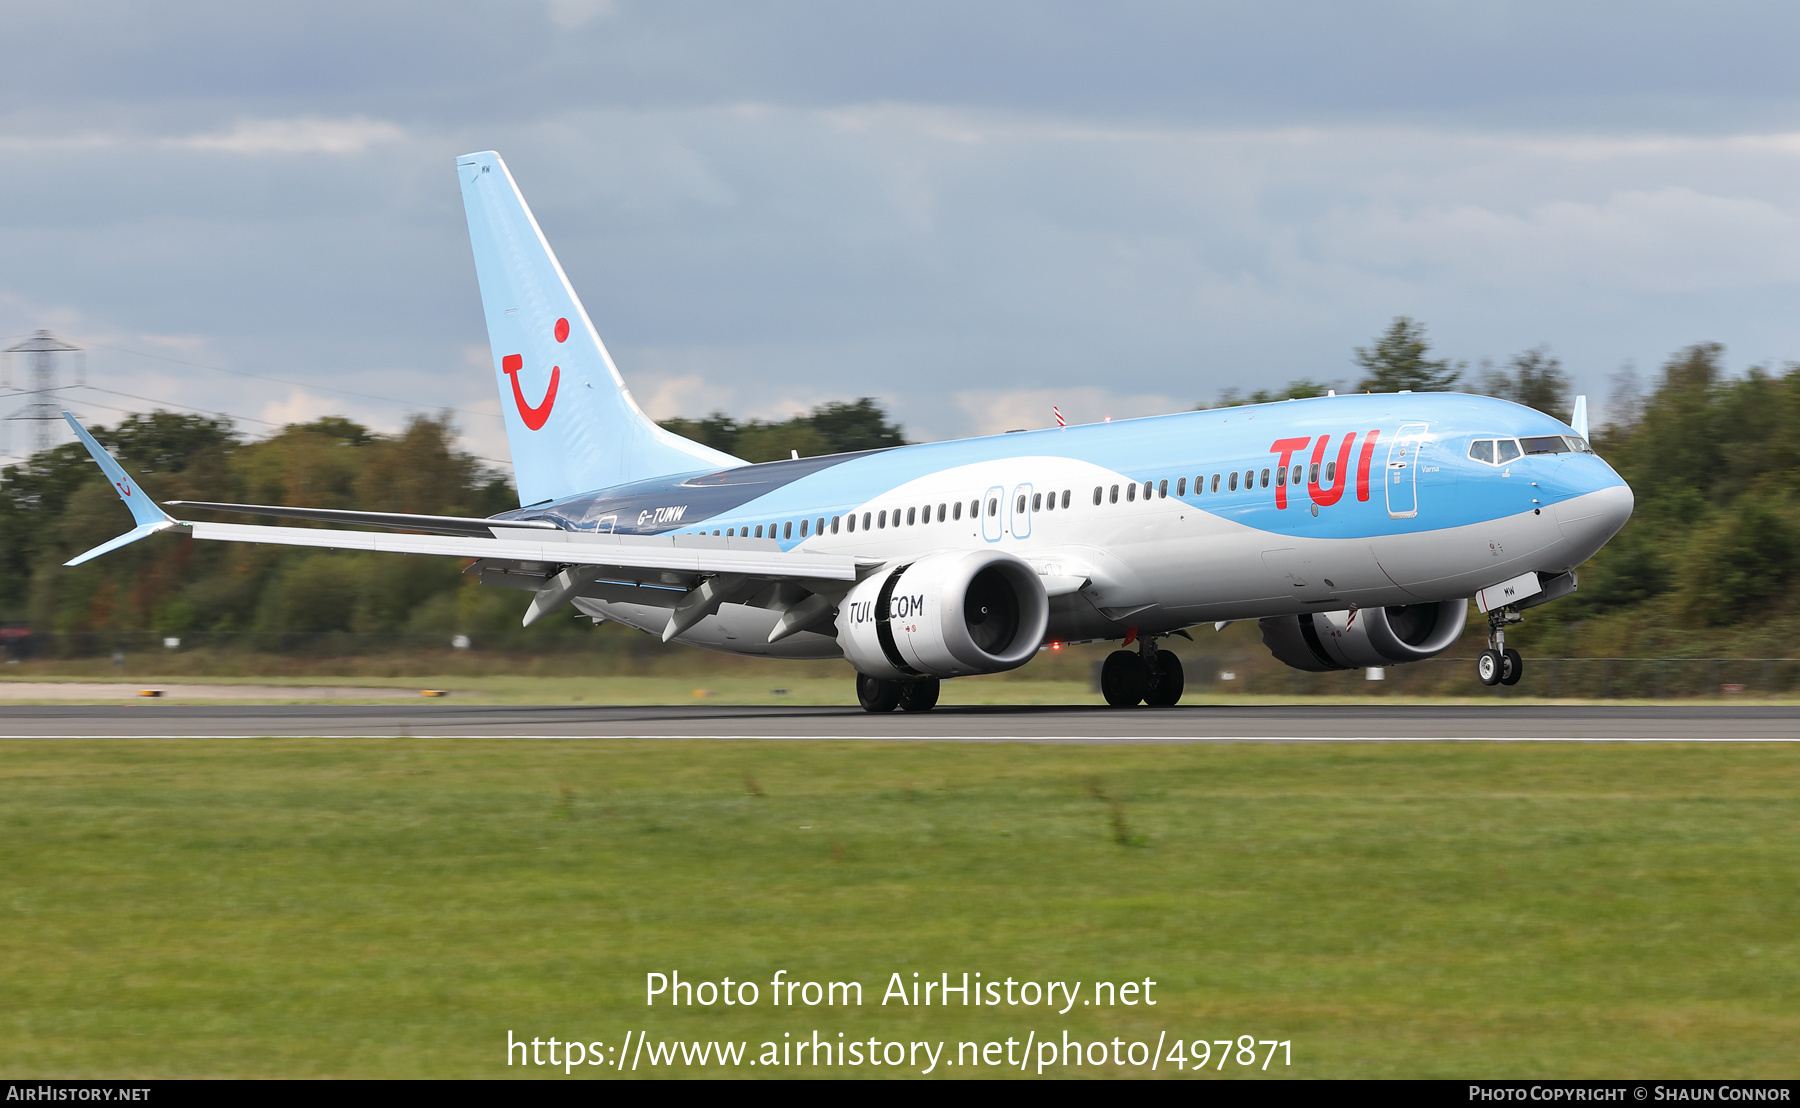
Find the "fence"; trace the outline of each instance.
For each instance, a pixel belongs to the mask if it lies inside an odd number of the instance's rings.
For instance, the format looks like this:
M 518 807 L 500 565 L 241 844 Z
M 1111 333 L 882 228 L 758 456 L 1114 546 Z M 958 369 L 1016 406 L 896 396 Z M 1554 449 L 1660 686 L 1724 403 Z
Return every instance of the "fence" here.
M 1290 669 L 1269 659 L 1241 655 L 1233 657 L 1183 656 L 1188 688 L 1278 695 L 1438 696 L 1631 699 L 1755 696 L 1800 695 L 1800 658 L 1570 658 L 1526 656 L 1524 676 L 1518 686 L 1483 686 L 1475 674 L 1475 657 L 1442 657 L 1378 670 L 1315 674 Z
M 643 655 L 663 645 L 651 637 L 633 633 L 621 634 L 609 627 L 595 633 L 585 628 L 579 634 L 543 635 L 514 632 L 491 636 L 484 642 L 478 637 L 432 633 L 388 632 L 315 632 L 204 631 L 168 636 L 154 632 L 36 632 L 23 636 L 0 639 L 0 652 L 7 660 L 96 658 L 119 654 L 138 656 L 197 652 L 267 654 L 311 658 L 355 657 L 401 652 L 440 652 L 456 655 L 472 649 L 502 650 L 510 654 L 559 654 L 574 653 Z
M 1319 674 L 1290 669 L 1264 652 L 1202 653 L 1191 647 L 1180 650 L 1188 689 L 1223 694 L 1384 697 L 1435 696 L 1630 699 L 1800 695 L 1800 658 L 1561 658 L 1526 656 L 1524 678 L 1518 686 L 1483 687 L 1476 677 L 1474 657 L 1446 656 L 1376 671 L 1358 670 Z M 491 637 L 406 633 L 208 631 L 167 637 L 151 632 L 43 632 L 0 638 L 0 654 L 5 660 L 131 658 L 134 664 L 185 653 L 275 655 L 297 659 L 361 658 L 401 652 L 420 656 L 428 665 L 432 653 L 476 663 L 480 657 L 578 655 L 597 673 L 634 668 L 655 659 L 689 652 L 716 663 L 718 657 L 609 625 L 591 633 L 537 637 L 513 633 Z M 1066 676 L 1080 681 L 1079 660 L 1072 666 L 1035 662 L 1014 673 L 1023 678 Z M 1097 680 L 1098 660 L 1111 647 L 1096 643 L 1090 652 Z

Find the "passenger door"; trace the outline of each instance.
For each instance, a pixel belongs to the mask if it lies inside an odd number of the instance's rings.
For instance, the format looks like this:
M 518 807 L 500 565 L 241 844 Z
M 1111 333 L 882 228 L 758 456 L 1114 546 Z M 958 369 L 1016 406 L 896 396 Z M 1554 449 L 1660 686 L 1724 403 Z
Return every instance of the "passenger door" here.
M 1003 508 L 1006 493 L 1003 487 L 995 486 L 986 491 L 981 503 L 982 521 L 982 531 L 984 539 L 989 542 L 998 542 L 1003 536 L 1003 523 L 999 513 Z
M 1034 486 L 1027 484 L 1021 484 L 1015 488 L 1009 505 L 1011 512 L 1010 528 L 1012 536 L 1016 539 L 1026 539 L 1030 537 L 1031 531 L 1032 514 L 1030 502 Z
M 1401 426 L 1390 448 L 1386 468 L 1386 492 L 1388 512 L 1391 518 L 1413 518 L 1418 514 L 1417 493 L 1417 476 L 1419 468 L 1419 455 L 1423 445 L 1428 425 L 1424 423 L 1408 423 Z

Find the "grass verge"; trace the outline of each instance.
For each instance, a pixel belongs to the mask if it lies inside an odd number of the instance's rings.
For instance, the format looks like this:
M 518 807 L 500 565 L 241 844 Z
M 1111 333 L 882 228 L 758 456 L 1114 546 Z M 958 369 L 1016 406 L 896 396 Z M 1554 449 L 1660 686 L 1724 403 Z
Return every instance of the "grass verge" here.
M 506 1035 L 619 1043 L 628 1030 L 668 1038 L 784 1042 L 783 1036 L 956 1042 L 1051 1036 L 1291 1039 L 1294 1076 L 1790 1076 L 1800 1011 L 1800 752 L 1790 746 L 1268 745 L 1109 748 L 806 743 L 180 740 L 18 742 L 1 745 L 0 956 L 7 967 L 0 1068 L 16 1076 L 500 1076 L 549 1071 L 506 1066 Z M 1040 980 L 1155 980 L 1155 1007 L 915 1008 L 879 1004 L 890 973 Z M 687 979 L 761 982 L 759 1006 L 645 1008 L 645 973 L 675 970 Z M 862 1007 L 772 1008 L 767 984 L 777 969 L 798 980 L 861 981 Z M 1148 1069 L 1107 1064 L 1066 1071 L 1081 1076 Z M 863 1068 L 850 1074 L 899 1077 L 915 1068 Z M 829 1070 L 734 1070 L 740 1077 Z

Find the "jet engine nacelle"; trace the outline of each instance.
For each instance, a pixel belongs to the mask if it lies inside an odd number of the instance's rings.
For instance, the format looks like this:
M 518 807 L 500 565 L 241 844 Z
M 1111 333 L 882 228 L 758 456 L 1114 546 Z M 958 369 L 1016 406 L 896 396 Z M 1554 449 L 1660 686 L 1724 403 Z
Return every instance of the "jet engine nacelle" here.
M 1048 619 L 1048 597 L 1039 576 L 1025 561 L 994 549 L 929 555 L 911 563 L 884 569 L 858 583 L 838 606 L 838 642 L 845 656 L 859 672 L 874 677 L 897 679 L 922 676 L 947 677 L 997 672 L 1018 668 L 1033 657 L 1044 638 Z
M 1394 665 L 1433 657 L 1450 647 L 1464 631 L 1467 599 L 1438 602 L 1274 617 L 1259 620 L 1265 644 L 1277 659 L 1295 668 L 1314 672 Z

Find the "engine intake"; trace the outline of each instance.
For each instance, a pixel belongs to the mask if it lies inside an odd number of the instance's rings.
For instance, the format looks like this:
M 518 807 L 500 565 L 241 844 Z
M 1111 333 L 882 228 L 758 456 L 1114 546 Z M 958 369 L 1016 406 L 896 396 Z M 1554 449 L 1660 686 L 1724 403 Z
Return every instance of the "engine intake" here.
M 858 583 L 840 604 L 837 622 L 839 647 L 860 673 L 881 678 L 946 677 L 1005 671 L 1022 665 L 1034 656 L 1048 627 L 1048 597 L 1038 574 L 1019 558 L 995 550 L 932 554 L 912 563 L 884 569 Z
M 1399 664 L 1431 658 L 1452 646 L 1464 631 L 1468 600 L 1459 600 L 1265 618 L 1259 621 L 1265 644 L 1277 659 L 1294 668 L 1317 672 Z

